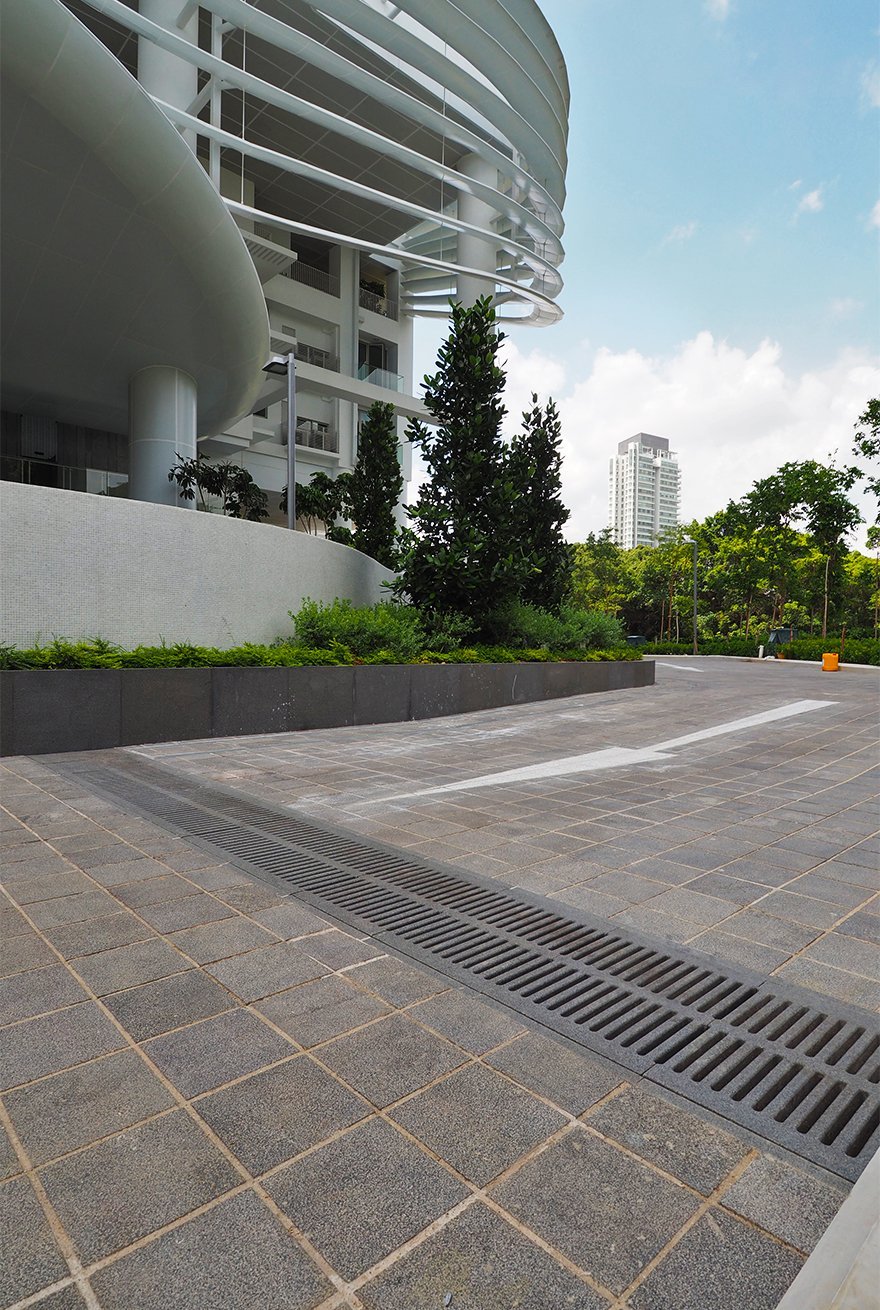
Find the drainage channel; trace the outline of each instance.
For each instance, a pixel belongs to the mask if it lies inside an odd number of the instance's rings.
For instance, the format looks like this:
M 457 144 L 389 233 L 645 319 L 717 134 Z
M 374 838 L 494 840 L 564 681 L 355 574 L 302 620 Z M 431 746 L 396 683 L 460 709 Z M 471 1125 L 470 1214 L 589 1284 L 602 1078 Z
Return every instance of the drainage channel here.
M 322 826 L 286 810 L 254 803 L 227 789 L 196 782 L 131 755 L 112 767 L 57 762 L 53 767 L 263 878 L 275 881 L 318 910 L 514 1010 L 542 1026 L 826 1169 L 854 1181 L 880 1141 L 880 1029 L 874 1015 L 760 975 L 723 966 L 708 956 L 632 932 L 620 933 L 608 922 L 586 914 L 569 917 L 544 898 L 499 887 L 490 880 L 455 869 L 429 865 L 396 850 Z

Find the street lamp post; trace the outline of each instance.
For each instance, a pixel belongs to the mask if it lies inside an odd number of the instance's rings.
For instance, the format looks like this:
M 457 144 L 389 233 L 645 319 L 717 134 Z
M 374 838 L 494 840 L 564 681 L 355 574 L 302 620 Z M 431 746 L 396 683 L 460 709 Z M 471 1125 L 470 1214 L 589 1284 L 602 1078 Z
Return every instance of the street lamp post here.
M 689 538 L 685 538 L 684 543 L 692 545 L 693 557 L 693 612 L 692 619 L 693 653 L 696 657 L 698 653 L 697 622 L 697 596 L 698 592 L 697 575 L 697 556 L 698 546 L 696 540 Z
M 273 355 L 264 367 L 264 372 L 274 375 L 287 375 L 287 411 L 288 415 L 287 452 L 287 526 L 289 530 L 295 530 L 297 514 L 296 509 L 296 354 L 292 351 L 287 355 Z

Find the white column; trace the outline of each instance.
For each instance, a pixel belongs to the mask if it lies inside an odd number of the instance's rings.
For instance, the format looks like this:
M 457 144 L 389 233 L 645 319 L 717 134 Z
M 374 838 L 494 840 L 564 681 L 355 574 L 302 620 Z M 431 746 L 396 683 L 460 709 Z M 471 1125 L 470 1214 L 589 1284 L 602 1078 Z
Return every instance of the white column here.
M 485 241 L 474 235 L 458 232 L 458 264 L 495 274 L 496 266 L 496 251 L 492 241 Z M 478 228 L 491 230 L 496 216 L 496 210 L 482 200 L 459 191 L 458 218 Z M 465 274 L 458 274 L 457 297 L 464 306 L 472 306 L 478 297 L 492 294 L 494 289 L 492 279 L 483 279 Z M 476 181 L 495 188 L 497 184 L 497 169 L 474 154 L 463 157 L 459 164 L 458 171 Z
M 148 93 L 177 108 L 187 110 L 198 93 L 198 72 L 195 65 L 157 46 L 146 37 L 138 39 L 138 81 Z M 178 20 L 185 7 L 185 0 L 139 0 L 140 15 L 193 44 L 198 44 L 198 8 L 197 5 L 183 27 L 178 27 Z M 182 134 L 190 148 L 195 150 L 195 134 L 188 132 Z
M 359 253 L 346 247 L 338 247 L 338 270 L 340 290 L 339 373 L 347 377 L 356 377 L 358 367 L 359 318 Z M 339 400 L 337 404 L 340 462 L 343 469 L 352 468 L 356 459 L 357 405 L 353 402 Z
M 159 365 L 144 368 L 132 376 L 129 383 L 129 446 L 130 454 L 129 499 L 192 508 L 196 503 L 178 498 L 176 485 L 167 478 L 178 454 L 186 459 L 194 458 L 197 448 L 197 388 L 195 380 L 187 373 L 169 366 Z

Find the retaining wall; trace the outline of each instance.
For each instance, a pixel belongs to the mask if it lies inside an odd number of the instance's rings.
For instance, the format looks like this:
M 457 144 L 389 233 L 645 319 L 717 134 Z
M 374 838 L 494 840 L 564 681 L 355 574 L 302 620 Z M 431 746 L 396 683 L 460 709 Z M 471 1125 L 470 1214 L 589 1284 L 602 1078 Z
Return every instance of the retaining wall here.
M 337 667 L 78 670 L 25 670 L 0 672 L 0 755 L 49 753 L 108 748 L 138 744 L 415 720 L 556 698 L 654 685 L 654 661 L 536 664 L 341 666 Z

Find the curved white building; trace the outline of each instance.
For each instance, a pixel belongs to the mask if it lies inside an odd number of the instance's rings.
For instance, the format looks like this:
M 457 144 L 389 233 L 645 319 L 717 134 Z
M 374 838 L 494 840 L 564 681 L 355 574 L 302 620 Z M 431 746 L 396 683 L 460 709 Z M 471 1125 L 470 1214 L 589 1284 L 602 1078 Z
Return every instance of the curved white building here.
M 66 9 L 101 41 L 193 152 L 240 232 L 262 286 L 274 352 L 297 354 L 298 394 L 296 437 L 300 481 L 317 468 L 334 474 L 355 462 L 358 415 L 375 399 L 394 402 L 402 419 L 423 413 L 412 379 L 412 318 L 445 315 L 450 296 L 467 302 L 492 293 L 503 318 L 541 325 L 558 319 L 569 90 L 561 52 L 535 0 L 207 0 L 66 0 Z M 263 487 L 276 494 L 286 480 L 284 388 L 267 378 L 242 411 L 219 422 L 198 416 L 198 435 L 207 454 L 243 461 Z M 5 8 L 31 13 L 61 0 L 6 0 Z M 179 234 L 192 253 L 203 244 L 203 226 L 193 223 Z M 146 175 L 153 166 L 149 144 L 140 143 L 135 157 Z M 215 264 L 219 286 L 228 272 L 223 257 Z

